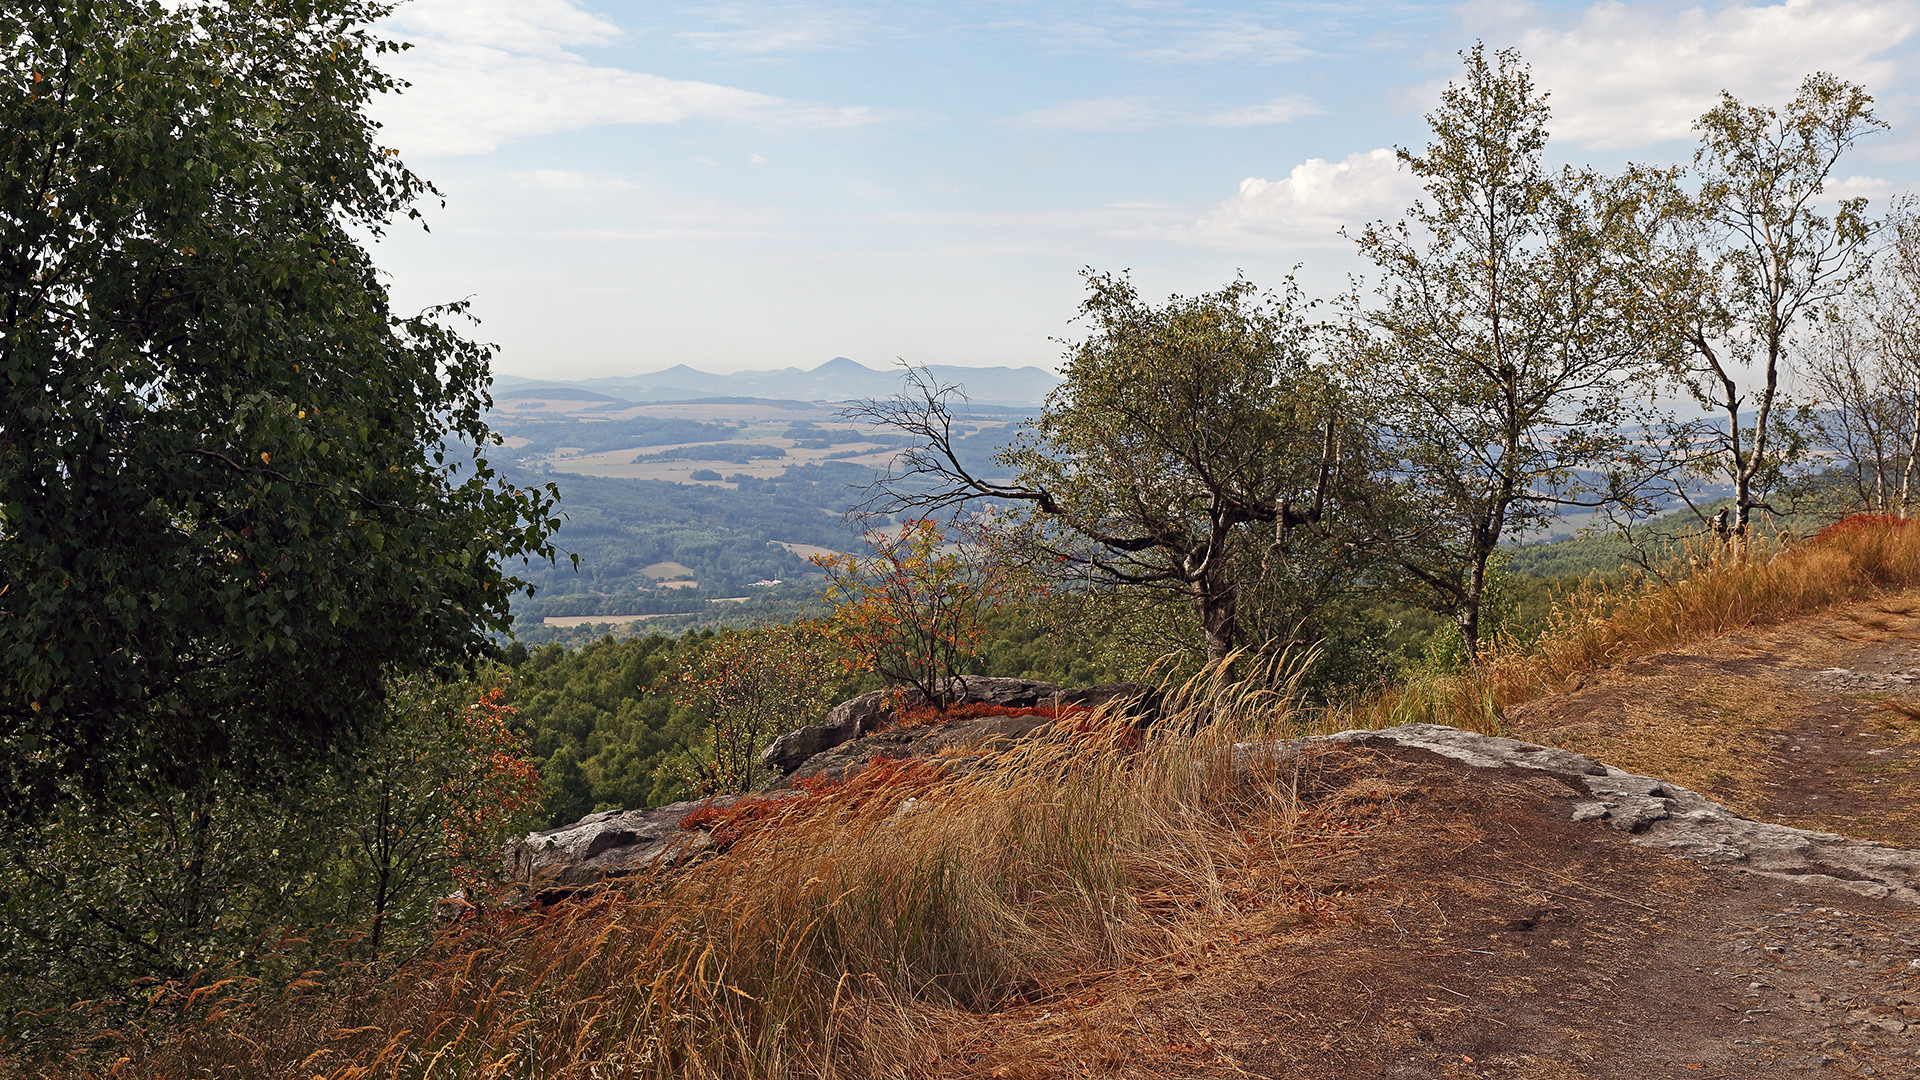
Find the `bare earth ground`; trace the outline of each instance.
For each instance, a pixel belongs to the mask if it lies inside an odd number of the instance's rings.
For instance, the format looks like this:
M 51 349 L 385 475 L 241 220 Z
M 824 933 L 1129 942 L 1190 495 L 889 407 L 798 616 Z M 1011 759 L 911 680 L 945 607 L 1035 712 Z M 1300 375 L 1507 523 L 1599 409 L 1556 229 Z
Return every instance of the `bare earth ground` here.
M 942 1074 L 991 1077 L 1167 1076 L 1588 1078 L 1838 1076 L 1920 1077 L 1920 908 L 1832 888 L 1671 859 L 1600 823 L 1570 821 L 1572 804 L 1586 793 L 1571 777 L 1466 767 L 1419 749 L 1329 746 L 1310 760 L 1302 810 L 1284 847 L 1249 833 L 1246 871 L 1230 882 L 1234 913 L 1208 921 L 1190 949 L 1145 966 L 1096 976 L 1077 989 L 986 1017 L 956 1016 L 946 1036 L 923 1052 Z M 1919 848 L 1920 591 L 1778 626 L 1740 632 L 1590 674 L 1566 692 L 1510 711 L 1509 735 L 1588 754 L 1617 767 L 1683 784 L 1751 818 Z

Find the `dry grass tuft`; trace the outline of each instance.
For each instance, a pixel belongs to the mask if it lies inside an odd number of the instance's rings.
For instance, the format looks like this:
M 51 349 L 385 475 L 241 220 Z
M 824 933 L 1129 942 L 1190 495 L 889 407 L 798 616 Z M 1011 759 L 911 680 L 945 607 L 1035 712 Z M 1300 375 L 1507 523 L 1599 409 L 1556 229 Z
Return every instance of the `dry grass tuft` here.
M 283 990 L 236 982 L 160 988 L 146 1017 L 34 1072 L 42 1076 L 421 1078 L 505 1077 L 806 1077 L 936 1075 L 953 1052 L 954 1018 L 1085 983 L 1090 974 L 1181 951 L 1207 926 L 1240 916 L 1251 865 L 1271 865 L 1297 814 L 1297 781 L 1276 751 L 1234 751 L 1233 743 L 1268 737 L 1291 724 L 1286 685 L 1257 691 L 1207 673 L 1176 692 L 1184 720 L 1144 739 L 1117 716 L 1101 715 L 998 756 L 968 774 L 930 778 L 925 769 L 875 770 L 874 778 L 780 803 L 776 827 L 744 827 L 724 854 L 546 910 L 492 910 L 446 933 L 429 952 L 392 968 L 356 967 L 313 973 Z
M 1611 584 L 1594 577 L 1556 601 L 1547 630 L 1527 648 L 1508 641 L 1495 642 L 1477 670 L 1458 674 L 1428 673 L 1320 718 L 1316 728 L 1379 728 L 1414 722 L 1440 723 L 1498 734 L 1502 709 L 1572 685 L 1582 673 L 1739 628 L 1789 618 L 1920 582 L 1920 520 L 1849 518 L 1804 542 L 1760 545 L 1745 559 L 1734 558 L 1723 548 L 1704 546 L 1687 551 L 1665 577 L 1647 576 L 1625 584 Z

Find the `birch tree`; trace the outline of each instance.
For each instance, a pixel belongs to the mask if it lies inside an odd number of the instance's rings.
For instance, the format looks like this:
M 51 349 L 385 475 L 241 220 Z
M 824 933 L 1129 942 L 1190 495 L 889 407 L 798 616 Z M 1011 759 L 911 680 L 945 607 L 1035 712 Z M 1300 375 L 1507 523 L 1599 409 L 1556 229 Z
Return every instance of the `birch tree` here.
M 1920 223 L 1907 208 L 1882 234 L 1888 239 L 1855 287 L 1840 298 L 1818 325 L 1805 352 L 1804 377 L 1818 407 L 1812 425 L 1815 442 L 1836 458 L 1850 488 L 1849 506 L 1902 517 L 1911 516 L 1917 495 L 1913 481 L 1920 466 Z
M 1783 422 L 1783 384 L 1799 336 L 1822 307 L 1843 295 L 1857 276 L 1872 232 L 1864 198 L 1843 199 L 1828 213 L 1826 188 L 1841 160 L 1862 138 L 1887 126 L 1873 115 L 1872 99 L 1861 87 L 1821 72 L 1808 76 L 1785 108 L 1744 104 L 1729 94 L 1695 123 L 1700 139 L 1690 176 L 1659 174 L 1650 187 L 1648 228 L 1660 237 L 1645 278 L 1677 349 L 1669 353 L 1672 379 L 1706 416 L 1670 427 L 1665 440 L 1672 455 L 1687 464 L 1672 494 L 1689 499 L 1686 483 L 1719 482 L 1731 488 L 1732 506 L 1720 529 L 1743 551 L 1756 509 L 1771 509 L 1768 495 L 1786 480 L 1799 455 L 1801 434 Z
M 1435 608 L 1452 616 L 1470 660 L 1479 656 L 1490 560 L 1504 542 L 1570 508 L 1592 508 L 1626 497 L 1620 480 L 1606 475 L 1629 451 L 1621 420 L 1650 373 L 1648 353 L 1657 346 L 1633 283 L 1631 249 L 1617 184 L 1595 175 L 1551 170 L 1545 162 L 1550 109 L 1518 54 L 1476 47 L 1463 54 L 1467 71 L 1444 90 L 1439 107 L 1427 117 L 1434 138 L 1420 154 L 1402 148 L 1399 160 L 1422 182 L 1424 193 L 1401 222 L 1369 224 L 1356 240 L 1380 274 L 1373 306 L 1356 303 L 1347 346 L 1354 382 L 1380 403 L 1382 438 L 1399 497 L 1375 505 L 1393 507 L 1401 522 L 1375 510 L 1370 543 L 1423 585 Z

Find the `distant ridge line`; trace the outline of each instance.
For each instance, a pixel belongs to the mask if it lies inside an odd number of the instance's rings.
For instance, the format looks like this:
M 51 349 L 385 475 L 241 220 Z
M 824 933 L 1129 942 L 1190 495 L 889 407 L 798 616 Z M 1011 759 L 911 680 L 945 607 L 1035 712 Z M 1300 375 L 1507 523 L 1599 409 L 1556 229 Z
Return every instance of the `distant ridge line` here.
M 896 369 L 874 370 L 846 357 L 836 357 L 810 370 L 790 368 L 721 374 L 705 373 L 681 364 L 653 372 L 627 376 L 605 376 L 574 380 L 536 379 L 502 374 L 495 379 L 495 395 L 504 400 L 578 393 L 576 400 L 614 399 L 642 403 L 685 403 L 718 398 L 799 401 L 847 401 L 887 397 L 901 390 L 903 373 Z M 958 385 L 973 404 L 1024 407 L 1038 406 L 1061 379 L 1040 367 L 966 367 L 955 365 L 929 365 L 928 371 L 938 382 Z

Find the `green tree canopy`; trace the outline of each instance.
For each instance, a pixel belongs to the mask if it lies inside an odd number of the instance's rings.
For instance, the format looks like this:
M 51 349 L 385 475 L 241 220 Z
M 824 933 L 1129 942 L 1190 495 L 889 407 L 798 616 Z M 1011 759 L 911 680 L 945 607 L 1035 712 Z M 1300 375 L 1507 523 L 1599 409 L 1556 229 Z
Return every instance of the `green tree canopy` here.
M 1614 184 L 1599 177 L 1551 170 L 1543 160 L 1550 110 L 1516 53 L 1465 52 L 1466 77 L 1448 85 L 1429 121 L 1434 138 L 1422 154 L 1401 150 L 1400 159 L 1422 182 L 1425 193 L 1402 222 L 1370 224 L 1358 237 L 1359 249 L 1380 269 L 1377 303 L 1356 315 L 1347 347 L 1355 382 L 1376 399 L 1400 497 L 1374 504 L 1367 542 L 1426 585 L 1433 608 L 1453 616 L 1469 658 L 1477 654 L 1490 558 L 1522 528 L 1545 524 L 1559 508 L 1604 506 L 1624 493 L 1606 474 L 1632 446 L 1622 427 L 1637 386 L 1656 375 L 1658 337 L 1634 281 L 1634 239 Z
M 1212 661 L 1249 642 L 1242 607 L 1249 590 L 1266 583 L 1313 598 L 1286 608 L 1303 619 L 1325 610 L 1325 590 L 1345 577 L 1341 567 L 1314 555 L 1338 549 L 1324 523 L 1341 486 L 1365 475 L 1362 429 L 1342 428 L 1339 387 L 1312 357 L 1311 334 L 1297 291 L 1265 295 L 1243 279 L 1210 294 L 1150 304 L 1122 277 L 1090 272 L 1082 316 L 1093 332 L 1069 349 L 1062 374 L 1031 434 L 1001 457 L 1016 478 L 1004 483 L 974 475 L 955 453 L 943 389 L 919 378 L 914 392 L 870 409 L 869 418 L 907 432 L 919 441 L 885 485 L 889 505 L 929 510 L 977 499 L 1009 499 L 1031 511 L 1016 518 L 1027 530 L 1016 545 L 1039 569 L 1066 574 L 1092 586 L 1152 591 L 1191 605 Z
M 463 339 L 445 324 L 458 307 L 399 318 L 362 243 L 433 190 L 382 147 L 364 109 L 371 94 L 395 89 L 373 58 L 390 47 L 366 29 L 386 8 L 364 0 L 225 0 L 168 5 L 148 0 L 52 0 L 0 7 L 7 75 L 0 77 L 0 643 L 0 803 L 20 815 L 132 785 L 192 785 L 213 770 L 269 769 L 279 759 L 327 752 L 377 716 L 383 676 L 477 655 L 508 622 L 509 593 L 521 584 L 501 569 L 502 557 L 551 556 L 552 493 L 508 488 L 486 466 L 489 349 Z

